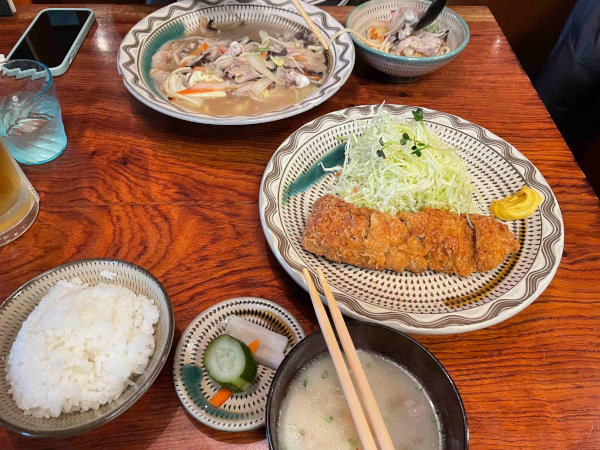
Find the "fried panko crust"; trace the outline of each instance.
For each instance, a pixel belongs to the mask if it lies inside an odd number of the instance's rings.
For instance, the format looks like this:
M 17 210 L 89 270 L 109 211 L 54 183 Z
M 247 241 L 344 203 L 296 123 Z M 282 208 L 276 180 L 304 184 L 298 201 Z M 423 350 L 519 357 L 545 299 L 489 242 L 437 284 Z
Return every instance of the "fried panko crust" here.
M 369 208 L 358 207 L 329 194 L 315 201 L 303 235 L 302 244 L 305 249 L 317 255 L 321 255 L 334 262 L 341 262 L 378 270 L 388 269 L 398 272 L 407 271 L 418 273 L 428 270 L 465 276 L 475 272 L 485 272 L 499 265 L 510 254 L 518 251 L 519 245 L 513 234 L 506 225 L 488 216 L 470 214 L 474 229 L 470 227 L 464 215 L 457 215 L 444 210 L 429 208 L 417 213 L 385 214 Z

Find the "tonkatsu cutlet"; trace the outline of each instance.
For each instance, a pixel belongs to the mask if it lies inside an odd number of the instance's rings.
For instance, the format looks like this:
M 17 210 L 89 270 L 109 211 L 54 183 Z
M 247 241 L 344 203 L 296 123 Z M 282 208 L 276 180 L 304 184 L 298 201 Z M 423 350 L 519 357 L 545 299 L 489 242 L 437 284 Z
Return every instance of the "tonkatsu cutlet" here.
M 306 250 L 335 262 L 341 262 L 367 268 L 380 270 L 387 269 L 398 272 L 407 271 L 419 273 L 429 270 L 466 276 L 474 272 L 485 272 L 502 263 L 509 254 L 519 251 L 519 244 L 507 226 L 491 217 L 474 214 L 469 215 L 475 229 L 470 227 L 465 216 L 434 208 L 426 208 L 417 213 L 386 214 L 369 208 L 355 206 L 329 193 L 315 202 L 303 235 L 302 243 Z

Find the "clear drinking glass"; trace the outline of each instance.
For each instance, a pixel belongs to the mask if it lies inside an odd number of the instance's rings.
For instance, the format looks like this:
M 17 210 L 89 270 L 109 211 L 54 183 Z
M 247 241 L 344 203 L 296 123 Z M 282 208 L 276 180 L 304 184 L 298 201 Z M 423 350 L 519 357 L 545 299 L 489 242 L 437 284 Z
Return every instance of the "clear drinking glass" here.
M 40 164 L 56 158 L 66 147 L 67 140 L 62 121 L 60 106 L 50 70 L 44 65 L 38 62 L 29 60 L 10 60 L 0 64 L 0 138 L 17 161 L 24 164 Z
M 0 246 L 7 244 L 20 236 L 32 225 L 39 211 L 39 196 L 23 173 L 17 163 L 13 158 L 6 147 L 0 139 Z

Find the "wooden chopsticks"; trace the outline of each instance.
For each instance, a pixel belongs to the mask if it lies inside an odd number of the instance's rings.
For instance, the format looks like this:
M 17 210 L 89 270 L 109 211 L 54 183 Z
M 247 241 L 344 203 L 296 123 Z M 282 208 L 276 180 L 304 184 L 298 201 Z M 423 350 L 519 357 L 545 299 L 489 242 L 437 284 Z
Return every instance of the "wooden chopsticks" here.
M 376 446 L 368 423 L 363 411 L 338 344 L 325 310 L 315 286 L 306 268 L 304 268 L 304 275 L 309 287 L 309 291 L 314 308 L 330 354 L 348 404 L 363 447 L 368 450 L 375 450 Z
M 300 14 L 304 19 L 308 26 L 315 35 L 325 50 L 328 50 L 328 44 L 323 37 L 316 26 L 310 18 L 302 6 L 299 0 L 291 0 L 294 5 Z
M 365 449 L 376 448 L 370 428 L 357 395 L 323 304 L 310 275 L 305 267 L 303 271 L 306 280 L 313 305 L 322 331 L 345 395 L 362 444 Z M 318 272 L 335 326 L 364 403 L 380 447 L 385 450 L 393 450 L 394 448 L 390 437 L 369 385 L 339 308 L 320 267 Z
M 392 442 L 369 384 L 361 364 L 338 305 L 330 289 L 321 267 L 318 267 L 317 271 L 319 275 L 331 314 L 339 337 L 351 369 L 356 380 L 359 391 L 378 440 L 382 449 L 394 449 Z

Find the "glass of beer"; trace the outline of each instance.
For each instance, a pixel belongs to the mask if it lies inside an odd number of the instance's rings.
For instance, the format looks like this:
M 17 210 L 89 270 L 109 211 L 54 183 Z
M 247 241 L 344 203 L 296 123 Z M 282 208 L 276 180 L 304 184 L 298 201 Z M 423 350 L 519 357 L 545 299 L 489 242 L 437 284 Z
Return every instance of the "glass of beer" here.
M 34 222 L 39 210 L 39 197 L 17 163 L 13 158 L 0 138 L 0 246 L 7 244 L 22 235 Z

